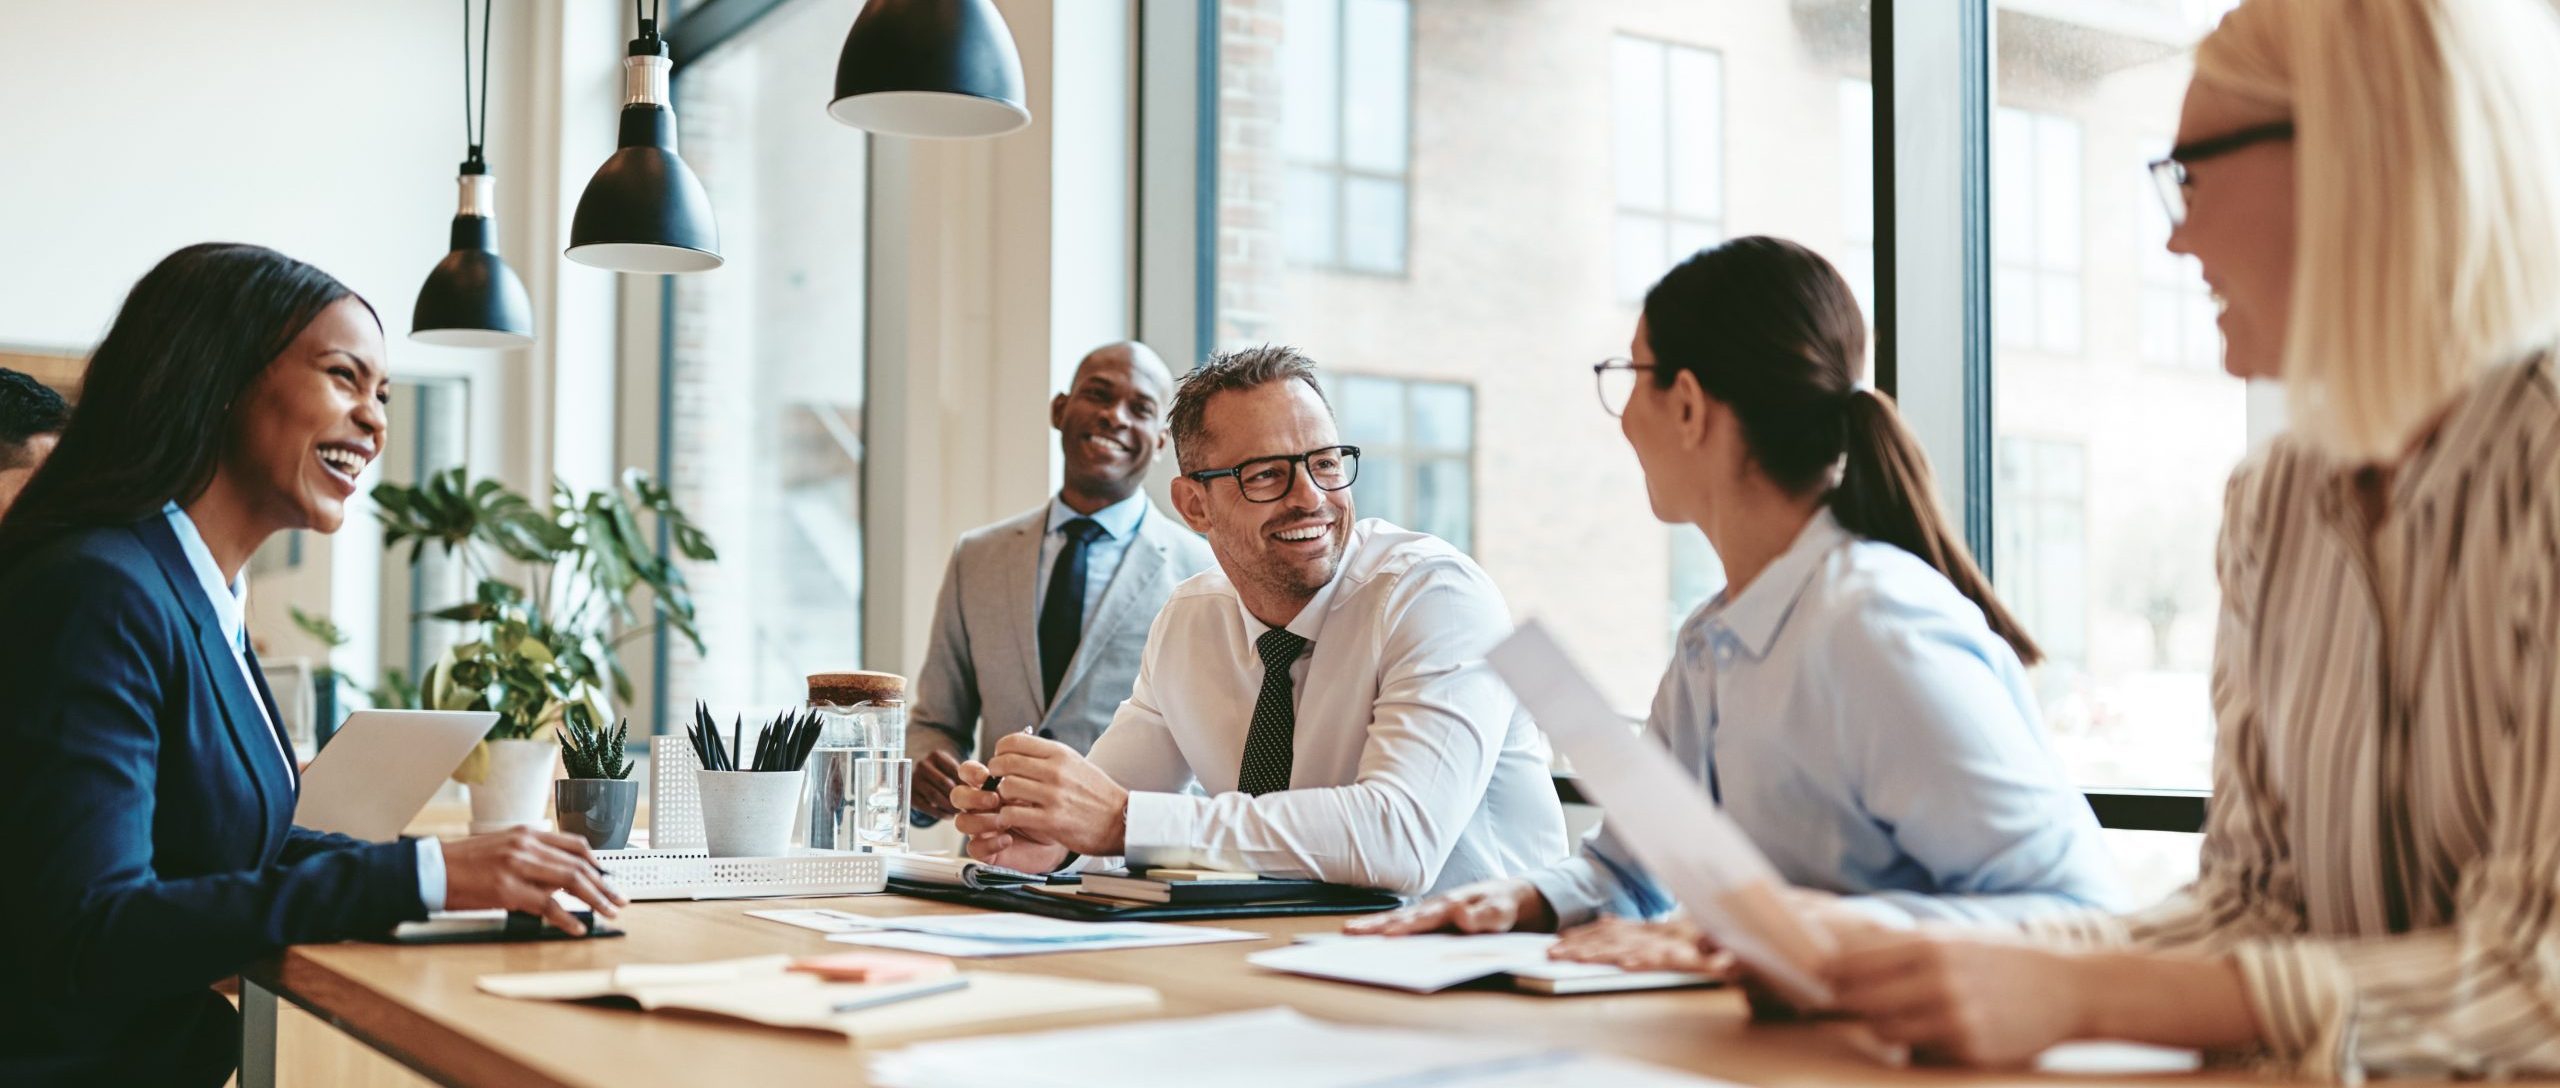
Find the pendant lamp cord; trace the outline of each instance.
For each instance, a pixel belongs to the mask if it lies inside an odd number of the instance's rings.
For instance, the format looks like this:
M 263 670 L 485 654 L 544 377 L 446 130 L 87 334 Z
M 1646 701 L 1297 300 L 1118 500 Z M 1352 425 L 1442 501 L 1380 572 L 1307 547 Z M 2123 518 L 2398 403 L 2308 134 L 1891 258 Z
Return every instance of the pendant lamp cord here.
M 657 30 L 662 12 L 662 0 L 648 0 L 647 11 L 643 11 L 642 0 L 634 0 L 634 10 L 639 29 L 639 37 L 644 40 L 657 40 Z
M 490 19 L 490 0 L 483 0 L 481 18 L 480 79 L 476 130 L 472 97 L 472 67 L 470 33 L 470 0 L 460 0 L 463 14 L 463 86 L 465 97 L 466 140 L 468 148 L 467 162 L 471 165 L 483 164 L 483 148 L 487 130 L 488 70 L 492 65 L 489 51 Z

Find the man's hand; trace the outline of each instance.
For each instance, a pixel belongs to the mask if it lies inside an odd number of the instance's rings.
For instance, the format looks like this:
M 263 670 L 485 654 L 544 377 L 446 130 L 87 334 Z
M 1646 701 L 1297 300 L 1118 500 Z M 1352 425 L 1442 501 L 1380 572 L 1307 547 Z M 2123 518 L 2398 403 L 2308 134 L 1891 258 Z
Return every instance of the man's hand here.
M 1343 932 L 1356 935 L 1398 935 L 1444 931 L 1465 933 L 1544 932 L 1555 929 L 1555 914 L 1541 893 L 1529 881 L 1520 879 L 1494 879 L 1471 884 L 1394 911 L 1358 917 L 1344 923 Z
M 960 768 L 961 785 L 952 791 L 953 804 L 961 813 L 954 825 L 974 838 L 1002 833 L 1088 855 L 1124 855 L 1128 791 L 1067 745 L 1028 734 L 1013 734 L 999 740 L 990 759 L 983 765 L 971 761 Z M 991 777 L 1002 779 L 993 792 L 982 788 Z
M 587 927 L 553 897 L 555 891 L 565 890 L 604 917 L 613 918 L 628 901 L 605 886 L 598 863 L 583 836 L 517 828 L 508 831 L 445 842 L 442 847 L 446 870 L 446 909 L 455 910 L 501 908 L 540 915 L 557 928 L 583 936 Z
M 912 783 L 912 807 L 930 817 L 945 820 L 953 818 L 959 812 L 951 800 L 951 791 L 959 783 L 958 774 L 960 762 L 955 741 L 938 729 L 917 728 L 910 731 L 909 751 L 915 760 Z
M 991 778 L 987 766 L 974 760 L 960 764 L 957 774 L 960 783 L 952 791 L 953 804 L 960 814 L 954 819 L 954 827 L 969 836 L 965 849 L 974 860 L 1031 873 L 1051 873 L 1065 864 L 1070 852 L 1067 848 L 1008 830 L 1004 827 L 1003 800 L 997 792 L 984 788 Z M 998 783 L 999 790 L 1010 783 Z

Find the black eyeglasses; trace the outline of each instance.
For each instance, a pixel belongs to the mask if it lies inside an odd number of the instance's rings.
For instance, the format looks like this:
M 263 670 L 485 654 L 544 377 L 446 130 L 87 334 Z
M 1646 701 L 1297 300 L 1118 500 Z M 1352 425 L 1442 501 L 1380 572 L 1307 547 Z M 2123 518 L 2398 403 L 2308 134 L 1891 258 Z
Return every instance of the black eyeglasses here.
M 1199 471 L 1184 474 L 1186 478 L 1205 485 L 1217 477 L 1234 477 L 1244 498 L 1250 502 L 1265 503 L 1277 501 L 1293 490 L 1300 466 L 1317 489 L 1330 492 L 1347 488 L 1356 481 L 1361 450 L 1356 445 L 1320 447 L 1300 454 L 1254 458 L 1229 469 Z
M 2191 164 L 2227 154 L 2258 143 L 2295 138 L 2295 125 L 2289 120 L 2258 125 L 2228 134 L 2176 146 L 2164 157 L 2149 164 L 2149 171 L 2173 228 L 2182 225 L 2187 213 L 2187 191 L 2193 184 L 2188 168 Z
M 1623 357 L 1613 357 L 1591 365 L 1602 408 L 1613 418 L 1621 416 L 1635 389 L 1637 372 L 1653 370 L 1654 364 L 1639 364 Z

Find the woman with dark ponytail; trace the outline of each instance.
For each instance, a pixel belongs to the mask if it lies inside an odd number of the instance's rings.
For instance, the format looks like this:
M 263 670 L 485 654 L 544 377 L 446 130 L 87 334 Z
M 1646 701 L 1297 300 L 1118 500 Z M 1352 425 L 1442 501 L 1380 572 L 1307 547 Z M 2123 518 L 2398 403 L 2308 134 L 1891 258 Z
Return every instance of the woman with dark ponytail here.
M 1886 396 L 1863 385 L 1865 322 L 1845 282 L 1818 254 L 1777 238 L 1744 237 L 1698 253 L 1668 273 L 1647 294 L 1628 358 L 1598 364 L 1603 398 L 1637 454 L 1655 515 L 1702 529 L 1725 568 L 1727 587 L 1685 622 L 1647 725 L 1769 856 L 1809 910 L 1908 920 L 2012 920 L 2112 901 L 2111 866 L 2092 815 L 2044 741 L 2023 666 L 2041 656 L 1940 516 L 1925 457 Z M 1572 860 L 1522 879 L 1484 883 L 1346 927 L 1365 932 L 1565 928 L 1610 915 L 1651 919 L 1672 906 L 1603 826 Z M 1696 966 L 1700 953 L 1680 926 L 1591 926 L 1566 937 L 1557 954 L 1643 967 Z

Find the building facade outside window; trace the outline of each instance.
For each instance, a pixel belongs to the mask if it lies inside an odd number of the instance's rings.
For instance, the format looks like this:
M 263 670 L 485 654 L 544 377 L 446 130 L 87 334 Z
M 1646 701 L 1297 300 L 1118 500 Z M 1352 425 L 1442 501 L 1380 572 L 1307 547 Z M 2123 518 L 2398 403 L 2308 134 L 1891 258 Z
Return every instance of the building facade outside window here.
M 2087 647 L 2087 504 L 2085 448 L 2078 440 L 2004 435 L 1997 442 L 1994 501 L 1997 508 L 1996 591 L 2038 642 L 2052 667 L 2075 671 L 2085 666 Z
M 1330 376 L 1326 386 L 1342 433 L 1363 451 L 1353 497 L 1359 514 L 1436 535 L 1463 550 L 1472 550 L 1475 503 L 1474 474 L 1474 389 L 1465 383 L 1415 380 L 1338 373 Z
M 808 73 L 831 70 L 849 10 L 837 0 L 793 0 L 682 69 L 674 83 L 685 157 L 714 198 L 726 264 L 714 273 L 672 278 L 662 441 L 672 494 L 718 545 L 720 560 L 686 567 L 707 652 L 699 656 L 670 632 L 660 687 L 676 711 L 661 706 L 661 728 L 672 728 L 692 699 L 730 710 L 793 703 L 804 697 L 807 673 L 858 666 L 863 598 L 861 499 L 865 399 L 867 138 L 834 122 L 809 98 Z
M 1616 286 L 1620 299 L 1639 300 L 1651 283 L 1686 256 L 1721 240 L 1723 213 L 1723 97 L 1721 57 L 1711 50 L 1619 33 L 1611 42 L 1612 118 L 1617 206 L 1615 224 Z
M 1284 201 L 1286 250 L 1292 262 L 1379 275 L 1402 275 L 1406 269 L 1411 149 L 1411 0 L 1283 0 L 1283 22 L 1292 29 L 1281 45 L 1279 66 L 1289 90 L 1280 103 L 1280 141 L 1287 160 Z

